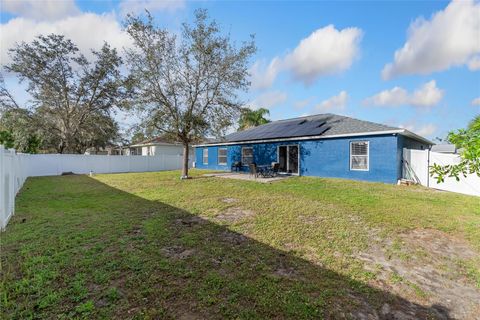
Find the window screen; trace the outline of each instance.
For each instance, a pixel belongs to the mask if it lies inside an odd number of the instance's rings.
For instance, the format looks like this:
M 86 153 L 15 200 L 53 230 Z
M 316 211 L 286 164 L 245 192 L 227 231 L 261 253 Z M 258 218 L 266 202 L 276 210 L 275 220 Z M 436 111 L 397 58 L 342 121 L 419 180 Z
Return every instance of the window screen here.
M 218 151 L 218 164 L 221 165 L 226 165 L 227 163 L 227 149 L 225 148 L 219 148 Z
M 350 142 L 350 170 L 362 170 L 366 171 L 369 170 L 369 145 L 368 141 L 360 141 L 356 142 Z
M 203 150 L 203 163 L 204 165 L 208 165 L 208 150 L 209 149 L 205 148 Z
M 249 164 L 253 163 L 253 148 L 249 147 L 246 147 L 242 148 L 242 160 L 241 160 L 243 164 L 249 165 Z

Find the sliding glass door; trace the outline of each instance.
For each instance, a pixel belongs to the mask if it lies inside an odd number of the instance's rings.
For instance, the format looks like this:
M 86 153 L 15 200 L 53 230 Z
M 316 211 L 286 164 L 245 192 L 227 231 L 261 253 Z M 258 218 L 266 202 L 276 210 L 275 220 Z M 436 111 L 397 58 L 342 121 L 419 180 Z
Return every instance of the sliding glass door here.
M 299 145 L 291 145 L 287 146 L 278 146 L 278 157 L 277 161 L 279 162 L 279 171 L 285 173 L 298 174 L 299 170 Z
M 294 146 L 289 146 L 288 149 L 288 171 L 289 173 L 298 174 L 298 146 L 296 145 Z

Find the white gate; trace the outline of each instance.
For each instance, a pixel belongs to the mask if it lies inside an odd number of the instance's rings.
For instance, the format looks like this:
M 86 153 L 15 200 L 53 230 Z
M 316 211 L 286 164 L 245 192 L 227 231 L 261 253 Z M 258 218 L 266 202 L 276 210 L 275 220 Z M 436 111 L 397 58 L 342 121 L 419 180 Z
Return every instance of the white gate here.
M 428 167 L 429 159 L 429 154 L 428 150 L 421 150 L 403 149 L 403 178 L 411 180 L 428 187 L 429 185 L 429 171 Z

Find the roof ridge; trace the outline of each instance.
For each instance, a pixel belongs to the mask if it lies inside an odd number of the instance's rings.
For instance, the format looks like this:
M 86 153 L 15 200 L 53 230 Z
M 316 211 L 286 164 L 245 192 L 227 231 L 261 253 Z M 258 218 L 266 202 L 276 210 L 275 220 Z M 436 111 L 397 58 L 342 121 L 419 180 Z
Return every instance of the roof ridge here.
M 405 128 L 396 127 L 387 125 L 380 123 L 367 120 L 359 119 L 347 116 L 342 115 L 338 115 L 341 117 L 351 119 L 356 121 L 360 121 L 365 122 L 376 125 L 380 125 L 386 127 L 394 129 L 400 129 L 398 130 L 405 129 Z
M 322 113 L 318 114 L 315 114 L 303 116 L 290 118 L 285 119 L 281 119 L 273 121 L 271 122 L 277 122 L 288 121 L 300 119 L 315 117 L 320 116 L 336 116 L 343 117 L 343 116 L 335 114 L 329 113 Z
M 386 133 L 397 133 L 401 132 L 411 134 L 406 129 L 391 126 L 380 123 L 354 118 L 349 116 L 339 115 L 331 113 L 324 113 L 273 121 L 266 124 L 250 128 L 246 130 L 234 132 L 225 137 L 226 141 L 243 141 L 263 139 L 302 137 L 320 135 L 325 136 L 332 136 L 339 135 L 343 136 L 352 135 L 356 135 L 360 133 L 369 134 L 374 132 L 379 134 L 383 132 Z M 303 124 L 297 127 L 296 124 Z

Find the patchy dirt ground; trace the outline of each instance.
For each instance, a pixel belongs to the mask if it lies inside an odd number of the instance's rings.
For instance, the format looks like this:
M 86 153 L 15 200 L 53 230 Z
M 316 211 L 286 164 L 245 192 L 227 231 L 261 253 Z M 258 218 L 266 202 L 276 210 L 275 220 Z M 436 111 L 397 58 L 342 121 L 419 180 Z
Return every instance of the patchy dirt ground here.
M 196 250 L 192 249 L 186 249 L 180 246 L 169 246 L 171 247 L 166 247 L 161 249 L 161 252 L 166 256 L 173 259 L 184 259 L 194 254 Z
M 198 224 L 205 224 L 206 222 L 206 220 L 200 217 L 196 216 L 193 216 L 189 217 L 179 218 L 175 220 L 175 224 L 177 228 L 191 227 Z
M 254 212 L 250 210 L 239 208 L 241 207 L 232 207 L 216 215 L 215 219 L 225 223 L 235 223 L 248 217 L 254 216 Z
M 423 305 L 428 305 L 438 312 L 436 317 L 443 319 L 480 319 L 480 290 L 473 281 L 460 272 L 462 261 L 478 261 L 479 256 L 466 242 L 437 230 L 425 229 L 418 229 L 402 234 L 397 240 L 384 241 L 382 245 L 378 243 L 372 245 L 368 252 L 362 252 L 356 256 L 365 263 L 365 268 L 377 275 L 370 285 L 395 293 L 408 300 Z M 414 306 L 401 306 L 401 310 L 395 310 L 396 306 L 385 304 L 382 308 L 382 316 L 398 319 L 411 319 L 416 311 Z
M 229 243 L 233 245 L 238 245 L 243 243 L 247 241 L 248 239 L 247 237 L 239 233 L 229 231 L 228 229 L 220 234 L 220 238 Z
M 228 198 L 223 198 L 221 201 L 225 203 L 234 203 L 238 201 L 237 199 L 233 198 L 226 197 Z

